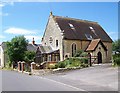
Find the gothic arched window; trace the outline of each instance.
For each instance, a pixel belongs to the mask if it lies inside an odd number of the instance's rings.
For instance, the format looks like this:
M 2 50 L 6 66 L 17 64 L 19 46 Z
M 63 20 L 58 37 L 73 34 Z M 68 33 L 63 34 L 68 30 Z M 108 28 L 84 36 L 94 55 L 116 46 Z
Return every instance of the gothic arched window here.
M 72 45 L 72 57 L 75 55 L 76 51 L 76 44 L 74 42 Z

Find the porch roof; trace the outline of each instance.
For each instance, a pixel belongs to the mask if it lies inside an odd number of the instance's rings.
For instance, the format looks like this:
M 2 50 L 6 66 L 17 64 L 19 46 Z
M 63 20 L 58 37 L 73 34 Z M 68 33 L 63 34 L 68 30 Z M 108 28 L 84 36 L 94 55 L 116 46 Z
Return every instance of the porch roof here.
M 88 51 L 94 51 L 98 45 L 100 42 L 102 46 L 106 51 L 107 49 L 103 43 L 102 43 L 101 39 L 93 39 L 90 44 L 89 44 L 87 49 L 85 50 Z
M 47 54 L 54 53 L 58 53 L 58 50 L 54 50 L 49 46 L 39 46 L 40 50 L 42 54 Z

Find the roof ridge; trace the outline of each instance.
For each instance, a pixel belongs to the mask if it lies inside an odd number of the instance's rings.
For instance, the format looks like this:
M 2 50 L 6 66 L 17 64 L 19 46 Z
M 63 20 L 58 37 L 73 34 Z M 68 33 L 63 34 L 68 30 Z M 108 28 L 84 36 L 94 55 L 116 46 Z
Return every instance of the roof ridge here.
M 69 17 L 59 16 L 53 15 L 53 17 L 57 17 L 61 18 L 74 20 L 77 21 L 88 22 L 98 24 L 98 22 L 86 20 L 74 18 Z

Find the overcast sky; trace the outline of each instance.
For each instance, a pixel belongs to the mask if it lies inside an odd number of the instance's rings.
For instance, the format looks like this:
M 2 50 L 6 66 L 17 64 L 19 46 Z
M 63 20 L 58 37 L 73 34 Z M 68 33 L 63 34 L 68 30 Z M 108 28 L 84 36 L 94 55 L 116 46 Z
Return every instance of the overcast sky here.
M 9 3 L 1 3 L 0 6 L 2 9 L 1 13 L 0 11 L 0 15 L 2 18 L 2 28 L 0 28 L 1 32 L 0 37 L 0 42 L 11 40 L 14 37 L 20 35 L 24 35 L 31 43 L 32 38 L 34 37 L 37 43 L 41 43 L 41 37 L 43 36 L 50 12 L 51 10 L 53 13 L 53 15 L 64 16 L 66 16 L 79 19 L 94 21 L 99 23 L 103 28 L 110 36 L 113 40 L 116 40 L 118 37 L 118 3 L 116 2 L 107 3 L 105 2 L 100 3 L 94 2 L 89 2 L 91 3 L 85 2 L 69 2 L 65 3 L 65 2 L 60 3 L 48 2 L 45 3 L 41 2 L 13 2 Z

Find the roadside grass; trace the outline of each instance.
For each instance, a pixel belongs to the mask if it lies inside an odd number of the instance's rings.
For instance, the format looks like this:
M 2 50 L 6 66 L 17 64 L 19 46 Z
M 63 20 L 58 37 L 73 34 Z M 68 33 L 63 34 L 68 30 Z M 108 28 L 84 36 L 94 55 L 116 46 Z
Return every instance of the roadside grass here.
M 8 70 L 12 71 L 15 70 L 11 67 L 5 67 L 0 69 L 4 70 Z

